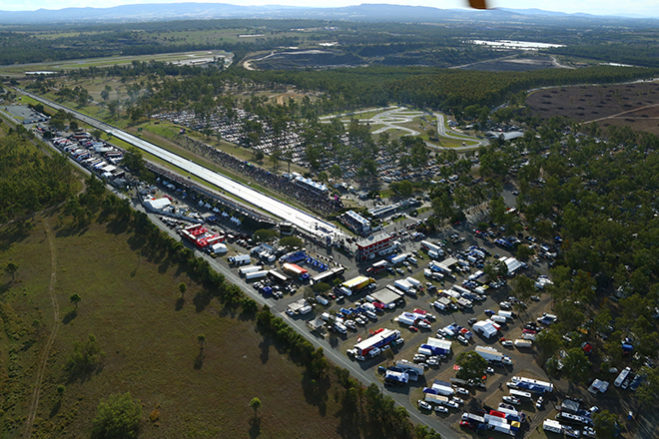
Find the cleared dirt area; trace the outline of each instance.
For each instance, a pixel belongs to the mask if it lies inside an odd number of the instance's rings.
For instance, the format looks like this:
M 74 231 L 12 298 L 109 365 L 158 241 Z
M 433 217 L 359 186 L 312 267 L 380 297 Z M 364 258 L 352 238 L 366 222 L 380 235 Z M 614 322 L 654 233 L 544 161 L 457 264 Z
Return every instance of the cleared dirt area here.
M 636 130 L 659 134 L 659 81 L 628 84 L 589 86 L 559 87 L 534 91 L 527 97 L 527 103 L 532 112 L 539 117 L 548 118 L 558 115 L 569 117 L 578 121 L 598 123 L 604 128 L 611 125 L 620 126 L 628 126 Z

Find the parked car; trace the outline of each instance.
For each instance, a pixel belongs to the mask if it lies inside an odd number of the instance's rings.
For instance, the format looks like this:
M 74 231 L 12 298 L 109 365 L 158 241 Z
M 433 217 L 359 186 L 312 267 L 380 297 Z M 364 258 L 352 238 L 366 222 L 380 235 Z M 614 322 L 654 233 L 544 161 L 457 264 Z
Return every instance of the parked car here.
M 509 403 L 515 405 L 520 405 L 521 401 L 517 398 L 513 396 L 507 395 L 505 396 L 503 396 L 502 399 L 504 402 Z
M 434 409 L 437 413 L 446 414 L 450 413 L 449 412 L 448 408 L 439 405 L 434 408 Z
M 430 411 L 432 410 L 432 406 L 428 402 L 421 400 L 419 400 L 417 401 L 419 409 L 424 410 Z
M 458 394 L 464 395 L 468 395 L 470 394 L 468 390 L 464 388 L 460 387 L 456 387 L 455 389 Z

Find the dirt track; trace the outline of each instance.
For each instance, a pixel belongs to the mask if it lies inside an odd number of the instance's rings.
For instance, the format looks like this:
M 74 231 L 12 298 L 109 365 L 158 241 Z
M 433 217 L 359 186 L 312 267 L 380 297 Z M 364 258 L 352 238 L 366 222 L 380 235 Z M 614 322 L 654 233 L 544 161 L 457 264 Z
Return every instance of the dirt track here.
M 51 259 L 51 274 L 48 291 L 53 309 L 53 327 L 41 354 L 39 360 L 35 381 L 28 413 L 26 420 L 24 433 L 23 437 L 27 439 L 31 437 L 33 427 L 38 410 L 41 387 L 51 349 L 57 336 L 60 324 L 60 315 L 59 306 L 54 291 L 54 287 L 56 283 L 57 256 L 52 229 L 46 219 L 43 224 L 47 237 Z

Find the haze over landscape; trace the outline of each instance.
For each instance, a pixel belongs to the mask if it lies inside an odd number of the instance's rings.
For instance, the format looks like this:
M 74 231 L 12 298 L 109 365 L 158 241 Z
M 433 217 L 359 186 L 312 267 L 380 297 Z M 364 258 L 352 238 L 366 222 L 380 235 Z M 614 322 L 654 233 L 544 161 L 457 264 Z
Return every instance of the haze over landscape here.
M 614 0 L 587 0 L 578 2 L 563 0 L 542 3 L 523 0 L 490 0 L 490 7 L 497 8 L 520 9 L 530 9 L 535 8 L 550 11 L 566 13 L 586 13 L 596 15 L 607 15 L 630 16 L 642 18 L 659 17 L 659 4 L 652 0 L 642 0 L 630 2 L 622 2 Z M 83 0 L 3 0 L 0 4 L 0 10 L 23 11 L 42 9 L 85 8 L 85 7 L 104 8 L 132 4 L 148 4 L 181 3 L 177 1 L 148 0 L 140 1 L 110 0 L 87 1 Z M 189 2 L 192 3 L 224 3 L 243 6 L 266 5 L 276 5 L 310 7 L 327 8 L 353 6 L 361 3 L 348 0 L 307 1 L 295 0 L 272 1 L 254 0 L 244 0 L 232 2 L 202 1 Z M 368 2 L 372 3 L 382 3 L 415 6 L 424 6 L 442 9 L 466 8 L 464 0 L 403 0 L 396 1 Z

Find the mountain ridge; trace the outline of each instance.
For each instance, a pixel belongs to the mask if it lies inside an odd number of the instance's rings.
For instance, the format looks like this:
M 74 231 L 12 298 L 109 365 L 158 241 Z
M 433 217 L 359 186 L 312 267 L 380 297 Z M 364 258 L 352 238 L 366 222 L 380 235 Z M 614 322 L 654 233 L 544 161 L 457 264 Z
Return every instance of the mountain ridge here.
M 572 14 L 536 9 L 508 9 L 504 8 L 481 11 L 457 9 L 440 9 L 432 7 L 384 4 L 363 4 L 340 7 L 315 7 L 274 5 L 256 6 L 244 6 L 225 3 L 162 3 L 158 4 L 137 4 L 123 5 L 104 8 L 86 7 L 75 7 L 59 9 L 40 9 L 32 11 L 0 11 L 0 24 L 30 24 L 84 22 L 130 22 L 164 20 L 197 19 L 314 19 L 355 21 L 424 22 L 439 22 L 449 20 L 482 21 L 497 21 L 503 19 L 515 19 L 523 21 L 546 20 L 576 21 L 585 20 L 620 20 L 658 22 L 657 18 L 622 17 L 580 13 Z

